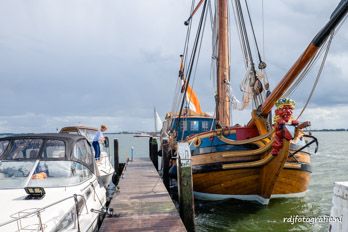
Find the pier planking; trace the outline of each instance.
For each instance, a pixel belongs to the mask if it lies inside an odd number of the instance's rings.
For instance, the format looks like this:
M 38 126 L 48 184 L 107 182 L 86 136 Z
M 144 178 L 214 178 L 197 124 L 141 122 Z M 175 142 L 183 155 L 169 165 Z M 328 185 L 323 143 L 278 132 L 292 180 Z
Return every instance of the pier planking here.
M 119 192 L 116 193 L 109 206 L 114 209 L 114 213 L 120 215 L 117 217 L 106 217 L 103 222 L 99 231 L 103 232 L 110 231 L 182 231 L 186 231 L 175 206 L 170 197 L 160 177 L 150 159 L 145 158 L 143 159 L 137 159 L 132 162 L 128 162 L 119 183 Z

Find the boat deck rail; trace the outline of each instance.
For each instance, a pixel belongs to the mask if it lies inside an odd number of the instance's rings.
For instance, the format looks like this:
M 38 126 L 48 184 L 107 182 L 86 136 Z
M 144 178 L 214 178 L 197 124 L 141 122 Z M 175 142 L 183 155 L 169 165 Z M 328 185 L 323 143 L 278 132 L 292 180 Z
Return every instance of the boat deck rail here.
M 78 197 L 83 200 L 84 205 L 86 209 L 87 215 L 89 212 L 87 206 L 85 197 L 79 194 L 75 194 L 72 196 L 67 197 L 55 202 L 41 208 L 36 208 L 26 209 L 15 213 L 10 216 L 14 219 L 12 219 L 6 222 L 0 224 L 0 231 L 2 231 L 1 227 L 2 228 L 9 225 L 13 223 L 17 223 L 17 231 L 39 231 L 43 232 L 45 228 L 45 224 L 42 221 L 42 212 L 49 208 L 50 208 L 68 200 L 73 199 L 74 199 L 75 205 L 75 216 L 76 220 L 74 223 L 76 227 L 77 225 L 77 231 L 81 232 L 80 231 L 79 214 L 80 209 L 79 208 L 79 201 Z M 22 222 L 23 219 L 27 219 L 31 217 L 35 216 L 36 214 L 38 222 L 37 224 L 33 224 L 26 226 L 23 227 Z M 35 228 L 31 227 L 31 226 L 35 226 Z M 30 213 L 30 210 L 34 210 L 32 211 Z M 30 225 L 31 228 L 29 228 Z

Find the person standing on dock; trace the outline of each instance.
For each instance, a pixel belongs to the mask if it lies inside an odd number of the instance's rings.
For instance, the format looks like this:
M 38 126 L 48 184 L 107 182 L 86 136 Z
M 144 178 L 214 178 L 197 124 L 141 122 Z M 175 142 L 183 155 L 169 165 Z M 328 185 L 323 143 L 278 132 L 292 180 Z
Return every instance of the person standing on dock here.
M 104 132 L 107 130 L 107 126 L 103 124 L 100 126 L 100 130 L 97 131 L 93 139 L 92 145 L 93 145 L 95 152 L 95 159 L 98 161 L 100 158 L 100 147 L 99 142 L 104 142 L 105 140 L 103 133 Z

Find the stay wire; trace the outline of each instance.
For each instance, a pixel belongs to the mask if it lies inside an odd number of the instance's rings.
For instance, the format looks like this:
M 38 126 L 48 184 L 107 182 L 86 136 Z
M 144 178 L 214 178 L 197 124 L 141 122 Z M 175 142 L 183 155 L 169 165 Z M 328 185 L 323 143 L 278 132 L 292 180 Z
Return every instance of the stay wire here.
M 254 65 L 251 50 L 249 41 L 244 18 L 240 2 L 239 0 L 236 0 L 237 12 L 241 29 L 241 32 L 243 39 L 245 42 L 248 59 L 252 68 Z
M 332 30 L 332 31 L 329 38 L 327 43 L 326 48 L 324 55 L 323 60 L 320 67 L 317 75 L 316 80 L 313 86 L 309 96 L 301 112 L 297 118 L 297 120 L 299 119 L 307 107 L 310 101 L 315 90 L 321 75 L 327 58 L 327 56 L 329 52 L 334 35 L 339 31 L 346 20 L 348 16 L 345 16 L 345 17 L 339 25 L 338 25 L 336 30 Z
M 250 13 L 248 5 L 247 0 L 245 0 L 245 3 L 247 11 L 250 24 L 254 40 L 257 51 L 258 56 L 260 64 L 261 62 L 262 64 L 262 59 L 260 53 L 259 48 L 256 37 L 254 29 L 253 24 Z
M 299 119 L 307 107 L 311 99 L 316 88 L 321 75 L 324 67 L 324 65 L 326 61 L 328 53 L 330 49 L 331 43 L 334 35 L 334 31 L 332 31 L 330 36 L 328 42 L 324 55 L 322 62 L 320 67 L 315 81 L 311 91 L 305 104 L 301 112 L 297 118 L 297 120 Z
M 310 62 L 306 67 L 301 73 L 299 76 L 299 77 L 295 82 L 283 95 L 283 97 L 287 97 L 293 94 L 296 90 L 299 84 L 306 78 L 308 73 L 311 69 L 313 65 L 321 55 L 326 47 L 327 47 L 328 40 L 327 39 L 323 46 L 321 46 L 319 51 L 315 58 L 310 61 Z M 335 34 L 339 31 L 346 20 L 348 16 L 345 16 L 345 17 L 340 24 L 339 24 L 334 32 Z
M 181 82 L 180 78 L 178 78 L 174 94 L 174 97 L 172 105 L 172 112 L 175 113 L 179 108 L 179 102 L 181 102 L 181 98 L 180 89 Z M 185 64 L 190 40 L 191 28 L 191 23 L 190 23 L 187 29 L 185 40 L 184 47 L 182 55 L 183 55 L 183 59 L 184 71 L 185 69 L 186 64 Z M 190 16 L 194 10 L 195 0 L 192 0 L 192 1 L 190 12 Z M 172 120 L 170 127 L 171 129 L 173 125 L 173 121 Z
M 187 75 L 187 80 L 185 84 L 185 90 L 183 96 L 179 113 L 177 122 L 175 127 L 177 128 L 179 125 L 181 118 L 183 108 L 185 101 L 187 91 L 191 76 L 192 70 L 194 63 L 197 49 L 200 35 L 204 19 L 204 17 L 206 10 L 207 0 L 205 0 L 199 24 L 198 29 L 196 36 L 192 53 L 190 61 L 190 64 L 188 68 Z
M 245 44 L 243 37 L 241 33 L 241 27 L 239 18 L 237 14 L 237 7 L 235 3 L 234 5 L 234 0 L 231 0 L 231 3 L 234 14 L 235 22 L 239 39 L 240 47 L 241 45 L 241 50 L 244 56 L 244 64 L 246 69 L 248 65 L 248 57 L 246 49 Z
M 327 40 L 324 45 L 320 48 L 318 53 L 315 56 L 306 66 L 297 79 L 291 86 L 283 95 L 282 97 L 287 97 L 293 94 L 297 89 L 300 84 L 308 77 L 308 73 L 312 70 L 314 63 L 316 63 L 316 62 L 323 52 L 324 50 L 323 48 L 327 46 Z
M 203 27 L 199 41 L 197 56 L 194 69 L 192 82 L 191 87 L 192 91 L 194 88 L 194 83 L 196 78 L 197 68 L 200 56 L 200 55 L 202 44 L 203 39 L 204 35 L 206 22 L 207 18 L 207 14 L 205 14 L 204 17 L 203 23 Z M 187 103 L 187 105 L 190 105 L 191 103 L 191 98 Z M 183 133 L 182 132 L 182 136 L 184 136 L 184 133 Z M 208 3 L 211 0 L 207 0 Z M 184 132 L 184 129 L 186 128 L 183 128 L 183 132 Z M 180 138 L 183 139 L 183 138 L 184 137 Z
M 183 62 L 184 66 L 183 71 L 185 72 L 187 64 L 186 62 L 188 54 L 188 50 L 190 41 L 192 26 L 192 20 L 188 21 L 190 22 L 188 26 L 185 42 L 183 54 Z M 190 11 L 190 15 L 191 15 L 195 7 L 195 0 L 192 0 L 191 8 Z M 179 107 L 179 103 L 178 101 L 178 105 Z

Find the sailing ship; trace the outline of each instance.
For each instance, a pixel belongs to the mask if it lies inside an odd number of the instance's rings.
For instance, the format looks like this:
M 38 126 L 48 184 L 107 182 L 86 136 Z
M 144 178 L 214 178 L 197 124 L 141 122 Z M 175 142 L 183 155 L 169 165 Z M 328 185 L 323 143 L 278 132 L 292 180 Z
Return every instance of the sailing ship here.
M 215 14 L 211 16 L 213 23 L 213 66 L 216 78 L 216 94 L 215 98 L 216 108 L 214 115 L 210 115 L 202 111 L 198 98 L 190 82 L 201 43 L 202 32 L 207 15 L 213 8 L 208 0 L 202 0 L 195 6 L 193 1 L 190 17 L 185 23 L 188 28 L 184 51 L 181 57 L 178 82 L 182 84 L 180 92 L 176 98 L 178 107 L 167 114 L 162 130 L 162 151 L 175 157 L 177 142 L 183 141 L 189 143 L 192 156 L 193 185 L 195 197 L 199 199 L 216 200 L 231 198 L 254 201 L 268 205 L 270 198 L 303 196 L 307 190 L 310 179 L 311 171 L 310 157 L 312 149 L 307 148 L 314 143 L 318 146 L 317 139 L 306 132 L 305 128 L 309 126 L 310 122 L 300 122 L 292 116 L 295 105 L 294 101 L 285 97 L 287 91 L 292 90 L 302 79 L 310 66 L 319 55 L 319 50 L 328 49 L 335 30 L 347 14 L 348 8 L 348 0 L 342 0 L 337 7 L 326 24 L 315 37 L 272 92 L 264 71 L 266 66 L 258 50 L 259 65 L 255 67 L 245 21 L 244 18 L 249 18 L 251 29 L 258 49 L 251 18 L 246 0 L 245 5 L 249 17 L 244 15 L 240 0 L 233 0 L 233 7 L 247 67 L 246 75 L 242 83 L 243 103 L 239 104 L 231 94 L 230 87 L 230 76 L 229 11 L 228 0 L 215 0 Z M 250 121 L 244 126 L 237 124 L 231 126 L 231 104 L 236 108 L 244 109 L 250 100 L 253 104 Z M 198 24 L 196 36 L 192 48 L 192 54 L 188 55 L 188 43 L 192 26 L 192 21 L 201 7 L 201 14 Z M 272 116 L 272 108 L 276 107 L 274 118 Z

